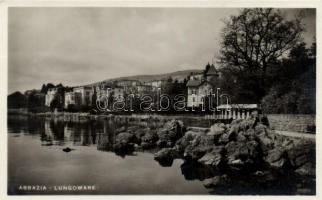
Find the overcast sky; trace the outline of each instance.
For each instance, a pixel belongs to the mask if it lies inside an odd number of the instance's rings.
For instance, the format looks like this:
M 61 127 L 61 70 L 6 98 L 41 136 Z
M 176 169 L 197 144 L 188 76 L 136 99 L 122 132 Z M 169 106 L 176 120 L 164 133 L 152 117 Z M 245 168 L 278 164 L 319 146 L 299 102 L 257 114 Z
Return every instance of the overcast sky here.
M 116 77 L 143 74 L 152 74 L 165 73 L 188 69 L 203 69 L 205 65 L 218 55 L 219 48 L 220 34 L 223 24 L 222 20 L 230 15 L 239 13 L 237 9 L 199 8 L 9 8 L 9 45 L 8 49 L 9 57 L 9 83 L 8 92 L 23 91 L 34 88 L 39 89 L 43 83 L 62 83 L 69 86 L 81 85 Z M 315 33 L 315 12 L 307 11 L 304 21 L 307 31 L 304 36 L 306 42 L 311 43 Z M 296 10 L 287 10 L 287 16 L 292 16 Z

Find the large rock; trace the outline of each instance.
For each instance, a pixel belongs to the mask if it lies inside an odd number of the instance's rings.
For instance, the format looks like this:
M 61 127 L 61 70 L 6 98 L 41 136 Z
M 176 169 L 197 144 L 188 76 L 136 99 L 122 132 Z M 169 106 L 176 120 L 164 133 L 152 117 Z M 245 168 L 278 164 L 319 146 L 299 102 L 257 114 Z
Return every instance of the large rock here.
M 239 126 L 240 128 L 239 124 L 235 124 L 233 125 L 232 125 L 228 133 L 228 137 L 229 141 L 236 141 L 238 133 L 239 133 Z
M 247 140 L 255 140 L 256 137 L 254 129 L 249 129 L 243 133 L 243 136 L 245 136 Z
M 210 131 L 206 134 L 211 135 L 213 135 L 217 137 L 218 138 L 225 132 L 226 128 L 226 126 L 222 124 L 215 124 L 211 126 Z
M 115 139 L 116 141 L 116 143 L 136 143 L 138 138 L 133 134 L 131 133 L 126 132 L 122 132 L 122 133 L 117 134 Z
M 315 166 L 316 165 L 310 162 L 308 162 L 306 163 L 300 167 L 295 170 L 295 173 L 302 176 L 311 176 L 315 177 L 316 173 Z
M 231 124 L 231 127 L 228 132 L 228 137 L 229 141 L 234 141 L 241 140 L 243 141 L 247 139 L 244 133 L 250 131 L 248 130 L 253 130 L 257 123 L 256 119 L 252 118 L 249 119 L 240 121 L 239 122 L 238 124 L 237 121 L 233 121 L 235 122 Z
M 142 138 L 144 136 L 148 134 L 153 135 L 151 134 L 156 134 L 156 130 L 153 130 L 149 128 L 145 128 L 139 127 L 135 129 L 131 129 L 130 131 L 127 131 L 133 134 L 138 138 Z
M 267 136 L 266 133 L 263 133 L 255 136 L 256 140 L 260 145 L 261 148 L 264 155 L 267 155 L 267 152 L 272 149 L 274 148 L 274 140 L 270 137 Z
M 166 148 L 162 149 L 154 154 L 154 159 L 159 162 L 160 165 L 163 166 L 171 166 L 173 162 L 173 161 L 178 155 L 175 149 L 171 148 Z
M 266 133 L 267 128 L 268 127 L 260 123 L 259 123 L 255 126 L 254 130 L 256 135 L 262 134 Z
M 182 153 L 183 155 L 184 150 L 189 146 L 196 137 L 197 136 L 199 135 L 194 133 L 196 132 L 191 131 L 187 131 L 183 137 L 178 140 L 177 141 L 175 145 L 175 147 L 181 155 Z
M 224 151 L 224 147 L 222 146 L 217 146 L 213 148 L 212 151 L 207 153 L 202 157 L 198 160 L 198 162 L 204 164 L 204 165 L 208 165 L 214 167 L 219 168 L 222 163 L 224 158 L 223 155 Z
M 184 126 L 182 121 L 178 120 L 171 120 L 164 125 L 162 129 L 158 131 L 158 137 L 159 139 L 157 143 L 159 147 L 173 147 L 176 141 L 183 136 L 183 135 L 186 130 L 185 126 Z
M 207 188 L 222 187 L 229 186 L 231 182 L 230 177 L 225 174 L 224 174 L 220 176 L 216 176 L 211 178 L 206 179 L 203 181 L 203 185 Z
M 259 146 L 259 145 L 256 141 L 236 142 L 233 141 L 228 143 L 225 147 L 226 151 L 226 156 L 227 164 L 231 169 L 236 170 L 250 170 L 257 167 L 261 162 L 261 152 Z
M 229 141 L 229 137 L 228 133 L 225 133 L 221 135 L 218 140 L 218 144 L 223 144 L 224 145 L 228 143 Z
M 298 140 L 292 146 L 288 147 L 287 152 L 291 163 L 294 168 L 298 168 L 307 163 L 310 163 L 315 164 L 315 159 L 316 161 L 315 154 L 315 143 L 311 142 L 312 141 Z
M 114 143 L 113 148 L 116 154 L 120 155 L 124 155 L 132 153 L 134 150 L 134 144 L 138 142 L 138 138 L 133 134 L 127 132 L 123 132 L 116 135 L 115 141 L 115 145 Z
M 239 142 L 243 142 L 247 141 L 247 137 L 246 139 L 244 132 L 239 132 L 236 138 L 237 141 Z
M 192 145 L 195 146 L 210 146 L 214 145 L 214 136 L 209 135 L 205 135 L 203 136 L 199 136 L 195 137 L 193 141 L 192 140 Z
M 214 142 L 214 136 L 204 135 L 200 136 L 195 137 L 185 149 L 184 152 L 184 158 L 188 160 L 192 159 L 193 160 L 197 160 L 203 156 L 207 153 L 211 151 L 215 145 Z
M 117 143 L 113 145 L 114 152 L 118 155 L 122 156 L 122 157 L 126 155 L 131 154 L 135 149 L 134 144 L 132 143 Z
M 185 150 L 183 156 L 185 160 L 197 160 L 204 156 L 204 155 L 209 152 L 214 148 L 211 146 L 195 146 L 189 145 Z
M 258 120 L 255 118 L 250 118 L 243 120 L 244 119 L 239 119 L 233 120 L 231 124 L 230 123 L 231 129 L 229 132 L 233 132 L 238 133 L 240 131 L 245 131 L 251 128 L 254 128 L 257 124 Z
M 267 156 L 263 159 L 269 164 L 269 166 L 275 169 L 282 169 L 287 166 L 288 162 L 287 154 L 285 150 L 282 148 L 276 148 L 269 151 Z
M 154 132 L 148 132 L 146 133 L 145 134 L 145 135 L 141 137 L 141 147 L 144 149 L 148 149 L 154 147 L 155 147 L 156 143 L 158 140 L 158 135 Z

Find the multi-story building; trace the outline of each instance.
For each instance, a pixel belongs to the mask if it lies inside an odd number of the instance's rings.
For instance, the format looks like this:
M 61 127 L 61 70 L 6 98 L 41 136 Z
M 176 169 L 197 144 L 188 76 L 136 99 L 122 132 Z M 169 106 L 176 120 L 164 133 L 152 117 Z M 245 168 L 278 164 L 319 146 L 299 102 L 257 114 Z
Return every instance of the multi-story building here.
M 145 86 L 146 85 L 149 85 L 153 87 L 151 88 L 160 88 L 168 81 L 166 79 L 162 79 L 160 80 L 155 80 L 146 82 Z
M 114 87 L 112 90 L 114 94 L 113 95 L 115 100 L 122 101 L 124 100 L 124 88 L 122 87 L 117 86 L 119 87 Z
M 65 95 L 64 108 L 68 108 L 69 105 L 76 105 L 76 101 L 74 100 L 76 100 L 75 93 L 71 91 L 72 92 L 66 92 Z
M 212 89 L 213 87 L 210 83 L 205 80 L 199 80 L 201 79 L 194 80 L 196 79 L 192 79 L 187 82 L 188 91 L 188 96 L 187 103 L 187 107 L 199 107 L 203 105 L 204 103 L 204 98 L 212 93 Z
M 98 98 L 105 98 L 109 96 L 111 91 L 111 85 L 105 84 L 107 83 L 103 83 L 99 85 L 97 85 L 94 87 L 93 88 L 93 93 L 96 92 L 97 99 Z
M 137 92 L 140 94 L 147 93 L 151 92 L 153 87 L 150 85 L 138 85 L 137 88 Z
M 132 87 L 136 86 L 141 84 L 140 81 L 136 80 L 120 80 L 122 81 L 117 81 L 117 86 L 125 88 Z
M 205 101 L 204 98 L 209 95 L 216 91 L 211 91 L 214 89 L 213 80 L 219 77 L 218 72 L 212 63 L 210 66 L 208 62 L 209 67 L 205 74 L 199 73 L 191 74 L 190 76 L 190 80 L 187 82 L 188 92 L 187 107 L 199 107 L 203 105 Z
M 81 86 L 73 88 L 73 90 L 75 97 L 75 104 L 77 105 L 84 106 L 88 106 L 92 104 L 92 100 L 93 92 L 92 87 L 88 86 Z

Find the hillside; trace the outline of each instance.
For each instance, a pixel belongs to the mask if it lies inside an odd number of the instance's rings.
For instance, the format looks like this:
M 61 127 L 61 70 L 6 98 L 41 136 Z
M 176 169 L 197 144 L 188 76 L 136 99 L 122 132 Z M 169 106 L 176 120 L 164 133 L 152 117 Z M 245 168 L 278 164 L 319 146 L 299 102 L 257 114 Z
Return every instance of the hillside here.
M 91 84 L 89 85 L 95 85 L 100 83 L 103 82 L 119 81 L 126 80 L 137 80 L 142 82 L 146 82 L 154 80 L 159 80 L 164 79 L 170 77 L 172 77 L 173 80 L 178 79 L 176 80 L 181 81 L 185 78 L 192 73 L 200 73 L 204 70 L 195 69 L 193 70 L 188 70 L 178 71 L 170 73 L 161 74 L 147 75 L 137 75 L 133 76 L 121 77 L 109 79 Z

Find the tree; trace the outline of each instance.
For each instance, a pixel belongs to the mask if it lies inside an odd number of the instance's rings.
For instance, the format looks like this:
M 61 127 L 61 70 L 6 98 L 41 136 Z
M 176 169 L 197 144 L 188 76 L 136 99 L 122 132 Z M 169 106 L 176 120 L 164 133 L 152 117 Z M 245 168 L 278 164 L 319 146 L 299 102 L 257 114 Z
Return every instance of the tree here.
M 280 63 L 280 65 L 273 76 L 275 81 L 269 92 L 262 100 L 262 108 L 265 113 L 288 113 L 293 114 L 297 113 L 306 114 L 311 114 L 315 113 L 316 76 L 315 69 L 315 52 L 311 50 L 314 49 L 314 42 L 310 49 L 306 48 L 306 43 L 300 43 L 292 48 L 289 54 L 288 58 L 283 59 Z
M 48 84 L 43 84 L 40 92 L 46 94 L 48 90 L 48 89 L 56 87 L 55 86 L 55 85 L 51 83 L 46 83 Z
M 63 104 L 61 99 L 61 95 L 57 93 L 58 94 L 55 94 L 54 98 L 51 102 L 50 104 L 50 108 L 52 112 L 57 108 L 59 110 L 61 110 L 63 108 Z
M 92 105 L 91 104 L 92 109 L 95 109 L 96 108 L 97 94 L 96 89 L 94 86 L 94 91 L 91 99 Z
M 15 92 L 11 94 L 7 97 L 8 101 L 8 108 L 25 108 L 27 103 L 26 98 L 26 96 L 20 92 L 18 91 L 16 92 Z
M 232 75 L 238 76 L 241 81 L 248 81 L 250 78 L 254 79 L 255 83 L 247 86 L 257 95 L 258 103 L 265 94 L 268 88 L 265 84 L 268 68 L 272 65 L 294 46 L 300 39 L 303 28 L 301 23 L 300 16 L 296 16 L 296 18 L 291 20 L 287 20 L 278 9 L 267 8 L 256 8 L 254 9 L 242 9 L 238 16 L 231 16 L 229 20 L 225 22 L 225 27 L 222 32 L 222 40 L 221 44 L 222 48 L 220 57 L 220 61 L 223 66 L 231 71 Z

